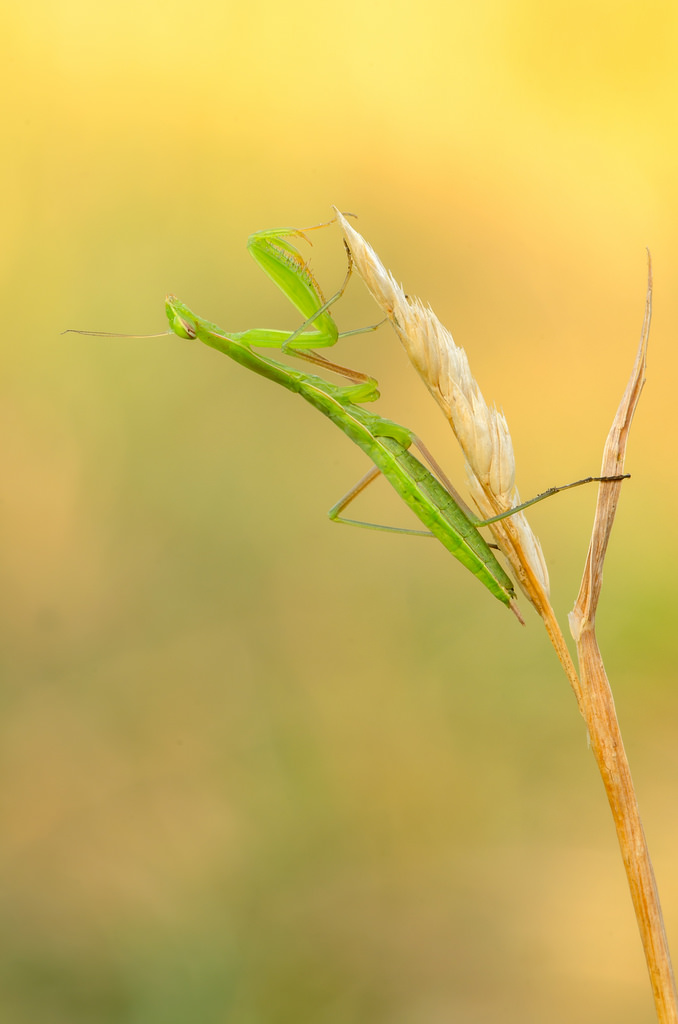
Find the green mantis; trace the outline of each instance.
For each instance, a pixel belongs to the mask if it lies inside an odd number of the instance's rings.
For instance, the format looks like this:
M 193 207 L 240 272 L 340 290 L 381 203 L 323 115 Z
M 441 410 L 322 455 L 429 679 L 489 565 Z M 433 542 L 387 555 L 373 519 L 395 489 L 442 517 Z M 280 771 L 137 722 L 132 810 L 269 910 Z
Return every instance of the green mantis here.
M 481 521 L 469 511 L 411 430 L 363 408 L 380 397 L 375 379 L 331 363 L 313 349 L 333 345 L 340 337 L 372 331 L 374 327 L 340 334 L 329 309 L 345 289 L 351 271 L 350 260 L 345 282 L 337 294 L 325 302 L 311 271 L 290 239 L 305 238 L 304 231 L 284 229 L 256 233 L 249 238 L 248 249 L 257 262 L 305 318 L 303 325 L 293 333 L 278 330 L 258 329 L 230 334 L 194 313 L 182 302 L 170 294 L 165 301 L 170 330 L 182 339 L 195 339 L 223 353 L 250 370 L 297 394 L 338 426 L 371 460 L 374 468 L 328 512 L 331 520 L 376 529 L 397 530 L 341 518 L 341 512 L 377 475 L 382 474 L 427 529 L 396 532 L 432 534 L 504 604 L 516 611 L 514 585 L 477 528 L 495 520 Z M 255 348 L 275 348 L 347 378 L 352 383 L 339 385 L 256 352 Z M 554 488 L 496 518 L 504 518 L 563 488 Z M 429 460 L 437 476 L 411 453 L 413 445 Z
M 375 381 L 371 379 L 348 386 L 335 385 L 319 377 L 307 374 L 254 352 L 250 347 L 258 332 L 246 332 L 246 336 L 228 335 L 216 326 L 201 319 L 172 295 L 165 304 L 171 329 L 180 337 L 199 340 L 225 354 L 249 369 L 299 395 L 331 420 L 360 447 L 432 534 L 503 602 L 509 606 L 515 595 L 512 583 L 487 544 L 453 498 L 436 479 L 409 451 L 414 439 L 410 430 L 362 408 L 362 403 L 374 401 L 379 395 Z M 330 511 L 330 519 L 337 519 L 346 502 L 342 501 Z
M 331 519 L 368 527 L 340 517 L 344 508 L 379 472 L 384 476 L 427 529 L 503 603 L 510 606 L 515 596 L 512 582 L 481 535 L 450 492 L 409 450 L 416 440 L 411 431 L 362 407 L 380 397 L 376 380 L 332 364 L 315 352 L 312 347 L 333 345 L 341 336 L 328 309 L 344 288 L 326 304 L 310 270 L 288 238 L 302 237 L 304 232 L 283 230 L 258 233 L 249 238 L 248 249 L 259 264 L 307 320 L 295 334 L 272 330 L 251 330 L 240 333 L 229 333 L 198 316 L 174 296 L 167 296 L 166 309 L 171 331 L 185 339 L 197 339 L 258 374 L 297 394 L 335 423 L 374 462 L 374 470 L 328 513 Z M 341 386 L 289 366 L 254 351 L 254 347 L 275 347 L 347 377 L 353 383 Z

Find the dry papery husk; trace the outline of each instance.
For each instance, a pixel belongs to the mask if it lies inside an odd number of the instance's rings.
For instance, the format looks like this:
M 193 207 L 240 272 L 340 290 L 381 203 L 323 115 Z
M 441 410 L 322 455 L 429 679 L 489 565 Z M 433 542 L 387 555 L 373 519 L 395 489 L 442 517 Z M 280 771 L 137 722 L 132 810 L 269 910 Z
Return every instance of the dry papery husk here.
M 515 461 L 512 442 L 505 416 L 495 407 L 487 404 L 470 369 L 465 351 L 455 343 L 449 330 L 443 326 L 433 311 L 418 299 L 407 295 L 370 246 L 337 209 L 337 216 L 356 268 L 374 299 L 391 322 L 413 365 L 448 419 L 464 454 L 470 491 L 481 517 L 487 519 L 503 513 L 521 503 L 515 480 Z M 522 512 L 489 526 L 524 593 L 541 614 L 548 602 L 549 586 L 548 574 L 540 543 Z

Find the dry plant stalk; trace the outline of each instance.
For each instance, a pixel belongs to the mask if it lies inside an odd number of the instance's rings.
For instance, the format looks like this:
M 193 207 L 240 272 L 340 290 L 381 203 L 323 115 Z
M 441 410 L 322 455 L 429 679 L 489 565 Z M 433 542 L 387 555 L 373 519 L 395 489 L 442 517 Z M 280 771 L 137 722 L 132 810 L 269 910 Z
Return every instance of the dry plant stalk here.
M 577 646 L 584 716 L 588 727 L 591 745 L 601 774 L 612 813 L 645 953 L 659 1022 L 678 1022 L 676 990 L 657 888 L 611 690 L 595 635 L 595 616 L 602 584 L 602 569 L 622 484 L 614 483 L 599 490 L 592 535 L 579 594 L 569 618 L 570 629 Z M 650 263 L 644 323 L 634 367 L 608 436 L 604 450 L 601 475 L 614 475 L 620 471 L 612 467 L 622 466 L 632 418 L 643 386 L 651 315 L 652 285 Z
M 600 487 L 592 537 L 580 593 L 569 621 L 576 642 L 581 675 L 580 681 L 549 599 L 548 576 L 540 544 L 522 513 L 489 526 L 521 587 L 543 621 L 587 725 L 591 744 L 611 807 L 650 976 L 659 1024 L 678 1024 L 678 1001 L 656 885 L 611 692 L 596 640 L 594 622 L 602 580 L 602 567 L 622 483 L 606 483 Z M 519 504 L 512 443 L 504 415 L 487 405 L 471 373 L 465 352 L 454 343 L 451 335 L 427 306 L 406 294 L 368 244 L 337 210 L 338 217 L 355 266 L 373 297 L 393 325 L 411 361 L 447 417 L 464 453 L 471 494 L 483 518 L 490 518 Z M 605 447 L 601 476 L 621 475 L 630 425 L 643 384 L 651 313 L 652 280 L 650 268 L 644 323 L 636 360 Z

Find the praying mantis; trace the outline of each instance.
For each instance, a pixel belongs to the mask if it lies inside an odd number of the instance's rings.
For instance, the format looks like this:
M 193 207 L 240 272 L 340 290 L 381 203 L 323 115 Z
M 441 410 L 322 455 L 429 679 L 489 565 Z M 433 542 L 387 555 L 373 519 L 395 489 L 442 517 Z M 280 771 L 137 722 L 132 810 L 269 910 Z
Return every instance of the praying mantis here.
M 291 239 L 306 239 L 306 233 L 325 224 L 305 229 L 276 229 L 254 233 L 247 242 L 252 257 L 306 319 L 294 333 L 261 328 L 231 334 L 201 317 L 173 295 L 166 297 L 166 310 L 170 331 L 183 339 L 201 341 L 249 369 L 300 396 L 339 427 L 370 459 L 374 466 L 362 480 L 329 511 L 330 520 L 372 529 L 436 537 L 496 598 L 516 613 L 514 584 L 477 528 L 507 517 L 563 489 L 606 478 L 590 477 L 562 487 L 555 487 L 491 519 L 481 520 L 470 511 L 414 433 L 408 428 L 363 408 L 380 397 L 376 379 L 328 361 L 314 349 L 333 346 L 340 338 L 373 331 L 380 325 L 339 333 L 330 310 L 345 290 L 351 273 L 351 255 L 345 280 L 337 293 L 325 303 L 317 281 Z M 375 525 L 341 517 L 342 510 L 380 474 L 385 478 L 427 529 L 417 530 Z M 256 352 L 254 348 L 274 348 L 348 379 L 350 384 L 339 385 Z M 410 450 L 415 446 L 433 468 L 429 470 Z M 84 334 L 112 336 L 104 332 L 80 332 Z

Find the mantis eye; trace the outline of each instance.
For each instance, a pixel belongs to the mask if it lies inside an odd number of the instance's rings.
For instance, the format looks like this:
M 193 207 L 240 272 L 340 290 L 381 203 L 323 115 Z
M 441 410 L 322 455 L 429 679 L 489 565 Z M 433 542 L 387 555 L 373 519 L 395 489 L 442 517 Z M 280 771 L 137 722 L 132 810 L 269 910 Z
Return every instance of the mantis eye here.
M 172 331 L 180 337 L 191 341 L 197 337 L 197 333 L 195 327 L 188 321 L 179 315 L 175 313 L 171 325 Z

